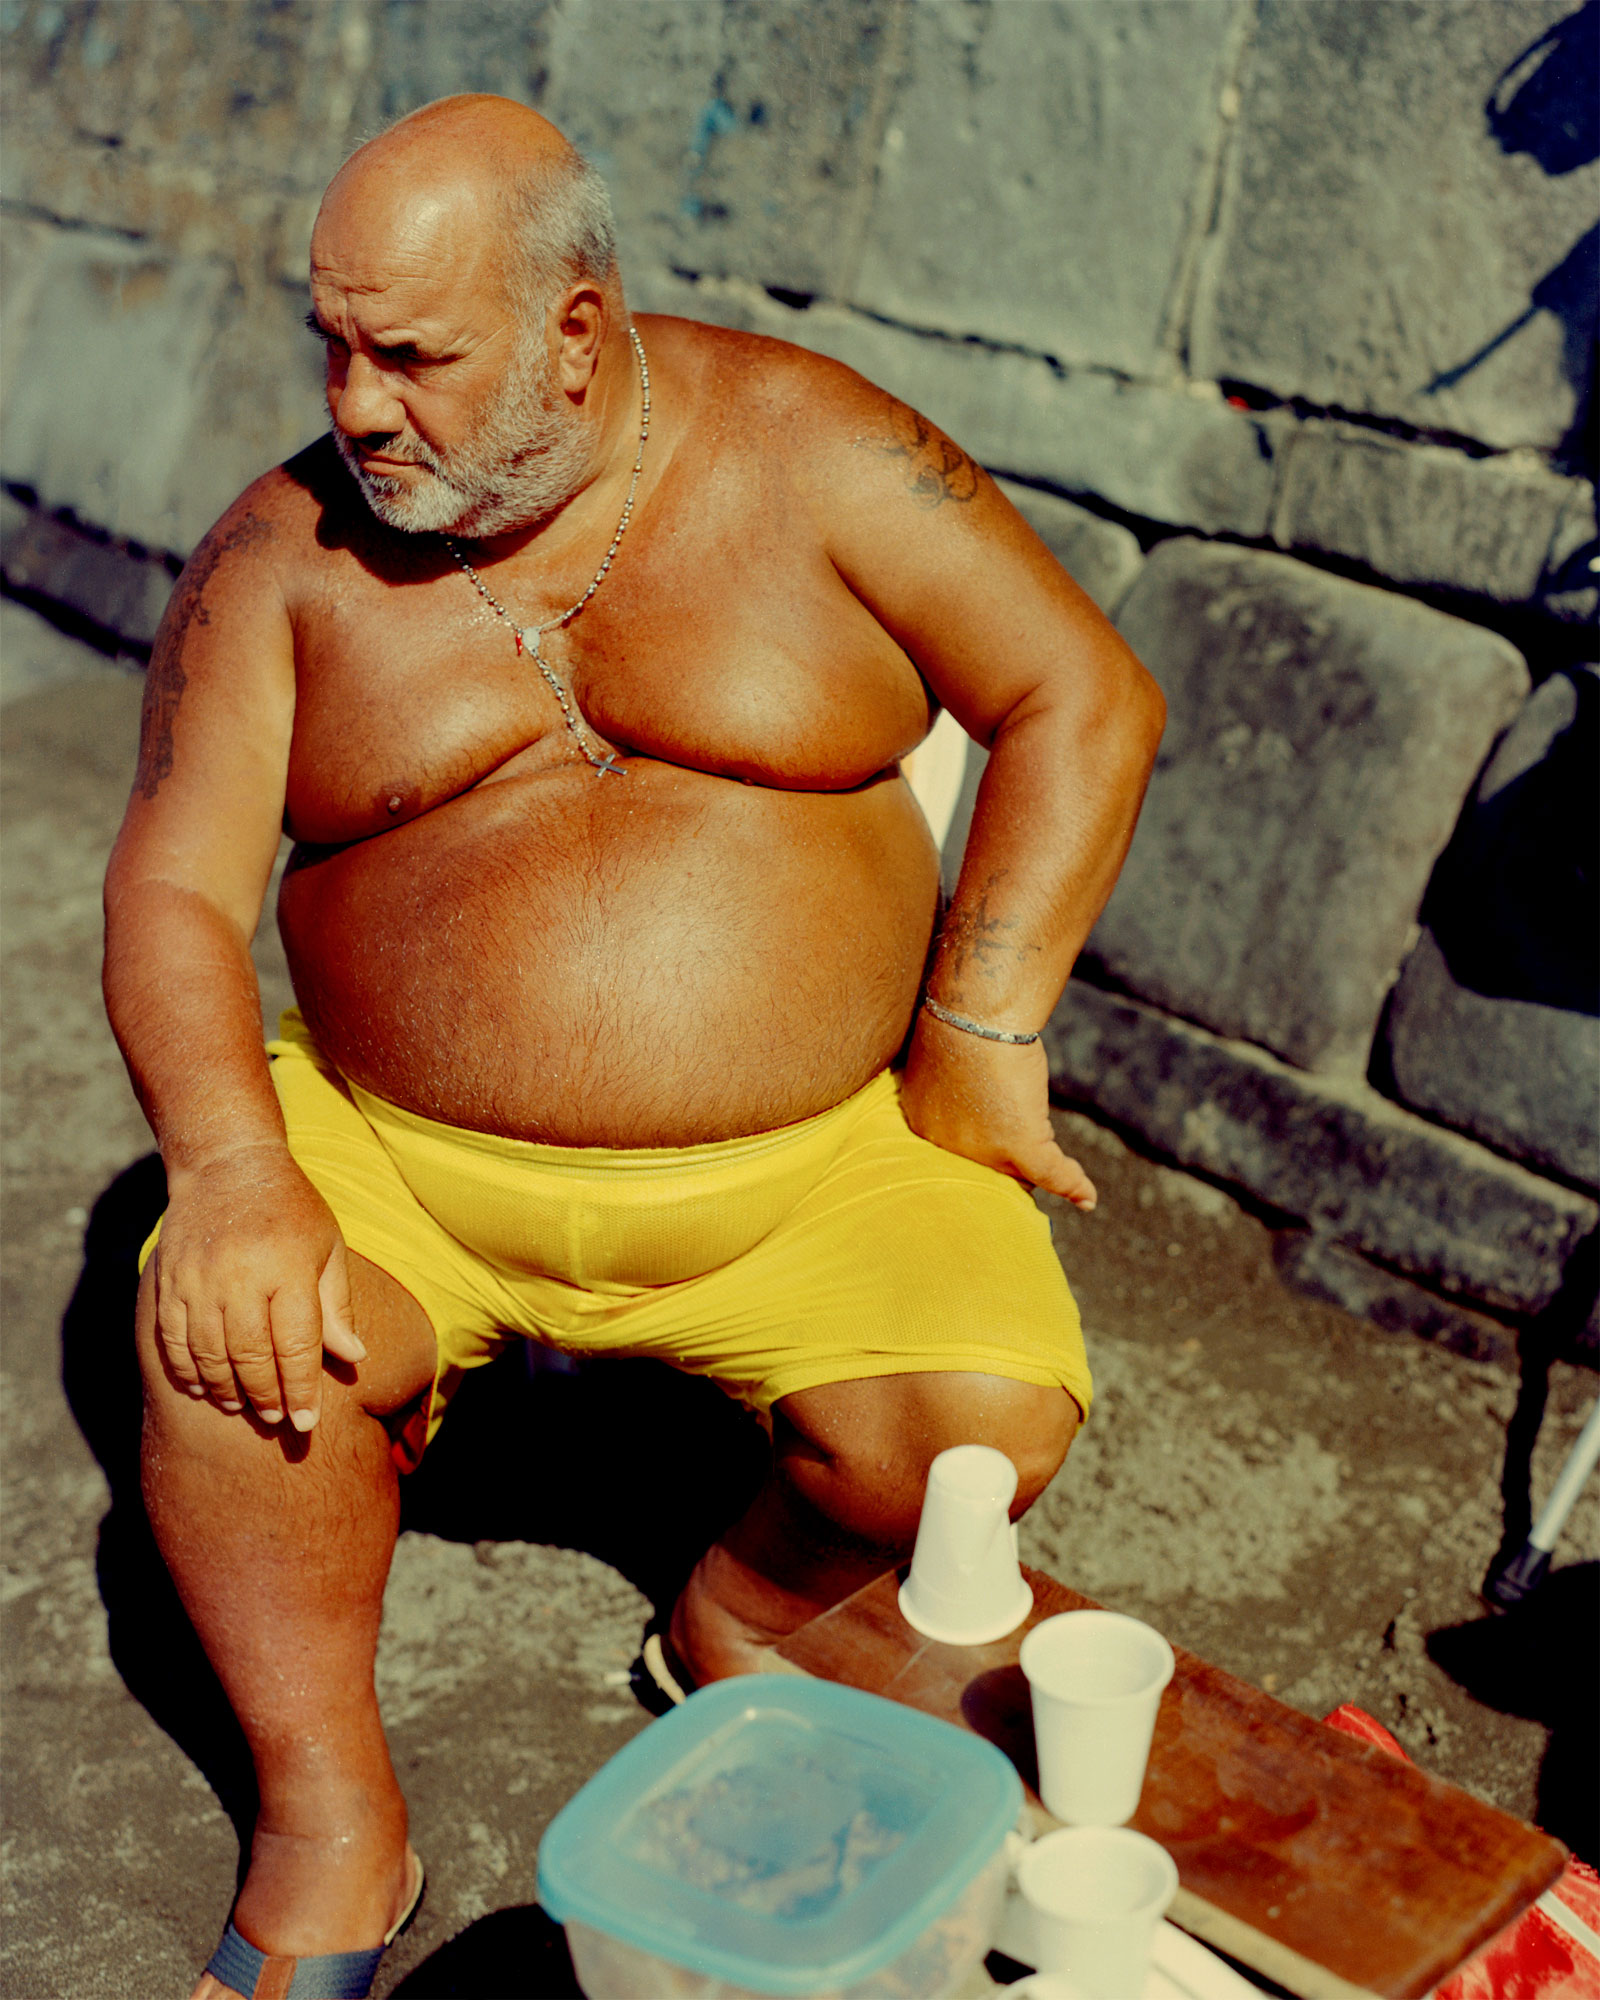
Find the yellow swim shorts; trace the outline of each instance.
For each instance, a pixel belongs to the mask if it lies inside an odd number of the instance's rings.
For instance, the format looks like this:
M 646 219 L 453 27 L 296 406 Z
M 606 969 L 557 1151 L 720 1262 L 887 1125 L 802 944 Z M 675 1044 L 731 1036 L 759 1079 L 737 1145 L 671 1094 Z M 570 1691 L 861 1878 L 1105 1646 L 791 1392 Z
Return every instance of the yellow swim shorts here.
M 439 1352 L 433 1392 L 396 1455 L 415 1464 L 463 1374 L 521 1337 L 576 1355 L 652 1356 L 714 1381 L 767 1420 L 775 1402 L 801 1389 L 879 1375 L 972 1370 L 1066 1389 L 1086 1414 L 1092 1391 L 1077 1309 L 1052 1245 L 1048 1222 L 1018 1182 L 920 1139 L 900 1111 L 898 1076 L 885 1071 L 833 1110 L 769 1133 L 679 1148 L 610 1149 L 545 1145 L 445 1126 L 381 1100 L 344 1079 L 319 1051 L 297 1010 L 289 1010 L 268 1050 L 293 1156 L 331 1207 L 348 1245 L 410 1291 L 434 1327 Z

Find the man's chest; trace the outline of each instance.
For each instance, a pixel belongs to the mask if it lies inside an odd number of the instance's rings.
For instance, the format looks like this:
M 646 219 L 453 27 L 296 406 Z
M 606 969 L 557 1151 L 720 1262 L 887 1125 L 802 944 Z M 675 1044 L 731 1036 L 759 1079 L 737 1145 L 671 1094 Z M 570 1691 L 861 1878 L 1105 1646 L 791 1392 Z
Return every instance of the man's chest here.
M 674 521 L 636 538 L 576 619 L 543 634 L 541 652 L 595 732 L 622 750 L 722 776 L 791 789 L 841 790 L 860 784 L 913 747 L 929 726 L 927 696 L 911 662 L 838 576 L 823 552 L 774 523 L 729 527 Z M 297 705 L 288 787 L 288 824 L 302 840 L 341 842 L 402 822 L 492 777 L 570 760 L 575 751 L 557 698 L 516 633 L 567 608 L 530 570 L 485 570 L 484 582 L 503 610 L 495 610 L 454 563 L 435 562 L 400 580 L 378 577 L 349 558 L 335 558 L 297 618 Z

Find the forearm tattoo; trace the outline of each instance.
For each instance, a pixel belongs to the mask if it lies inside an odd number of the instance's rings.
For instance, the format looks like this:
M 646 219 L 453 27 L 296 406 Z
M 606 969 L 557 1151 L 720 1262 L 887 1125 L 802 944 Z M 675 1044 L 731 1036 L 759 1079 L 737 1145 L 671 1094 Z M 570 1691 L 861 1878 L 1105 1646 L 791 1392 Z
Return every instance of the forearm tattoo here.
M 964 451 L 918 413 L 892 397 L 885 400 L 889 434 L 861 439 L 862 444 L 904 463 L 906 486 L 916 506 L 930 510 L 948 501 L 967 502 L 975 497 L 985 474 Z
M 210 615 L 203 598 L 222 557 L 232 552 L 252 548 L 273 536 L 273 525 L 249 512 L 222 532 L 214 529 L 202 542 L 180 576 L 147 670 L 141 721 L 141 742 L 136 784 L 140 797 L 153 801 L 173 767 L 175 721 L 188 678 L 180 661 L 190 624 L 209 625 Z
M 975 907 L 953 905 L 945 915 L 938 946 L 939 963 L 957 978 L 969 971 L 987 978 L 1002 974 L 1041 949 L 1018 935 L 1023 929 L 1022 918 L 997 914 L 990 899 L 1003 879 L 1003 871 L 990 875 L 979 896 Z

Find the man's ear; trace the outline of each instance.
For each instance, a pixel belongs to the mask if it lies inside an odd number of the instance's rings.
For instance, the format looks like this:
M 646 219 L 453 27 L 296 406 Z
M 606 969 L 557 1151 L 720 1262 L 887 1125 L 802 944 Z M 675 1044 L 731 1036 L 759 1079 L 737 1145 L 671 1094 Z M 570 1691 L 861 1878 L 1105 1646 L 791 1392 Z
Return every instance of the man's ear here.
M 552 332 L 556 346 L 555 359 L 556 383 L 562 392 L 581 402 L 597 367 L 609 321 L 609 312 L 603 292 L 594 284 L 585 282 L 572 286 L 552 307 Z

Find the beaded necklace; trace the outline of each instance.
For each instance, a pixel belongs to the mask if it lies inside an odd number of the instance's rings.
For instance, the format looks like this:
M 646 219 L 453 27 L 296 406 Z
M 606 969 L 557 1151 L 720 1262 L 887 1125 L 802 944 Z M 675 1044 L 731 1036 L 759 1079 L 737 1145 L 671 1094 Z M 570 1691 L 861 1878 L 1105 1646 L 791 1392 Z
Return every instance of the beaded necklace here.
M 442 537 L 446 546 L 489 607 L 510 626 L 519 657 L 527 653 L 557 698 L 567 726 L 585 759 L 596 769 L 597 775 L 627 775 L 626 767 L 617 762 L 615 752 L 601 741 L 579 712 L 577 705 L 540 650 L 540 640 L 546 632 L 567 626 L 582 612 L 608 573 L 630 521 L 649 430 L 651 402 L 648 362 L 637 330 L 630 326 L 629 334 L 639 366 L 642 396 L 642 416 L 638 448 L 626 499 L 611 543 L 587 589 L 568 610 L 535 626 L 521 627 L 493 594 L 451 536 Z M 597 754 L 591 744 L 598 744 L 603 755 Z

